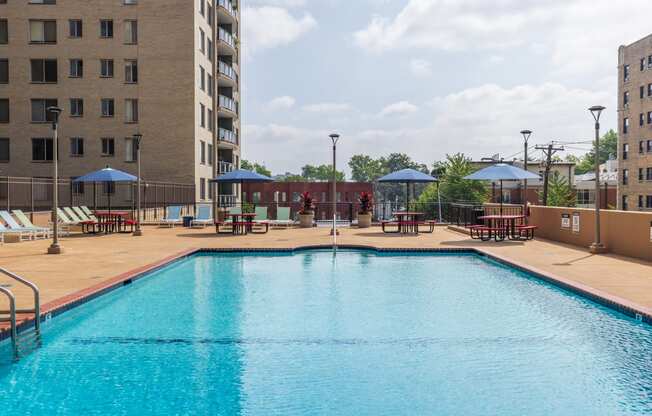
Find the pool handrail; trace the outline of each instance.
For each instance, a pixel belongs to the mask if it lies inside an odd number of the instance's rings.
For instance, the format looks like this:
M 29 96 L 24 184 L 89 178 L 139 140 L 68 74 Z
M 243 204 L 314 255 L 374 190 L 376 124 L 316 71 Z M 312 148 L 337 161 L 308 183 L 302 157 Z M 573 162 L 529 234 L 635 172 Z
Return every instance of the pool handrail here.
M 5 275 L 22 284 L 28 287 L 33 291 L 34 297 L 34 309 L 15 309 L 15 313 L 24 313 L 28 314 L 33 313 L 34 315 L 34 326 L 37 331 L 40 331 L 40 291 L 37 285 L 32 282 L 13 273 L 5 269 L 0 267 L 0 273 Z M 0 313 L 10 313 L 10 311 L 0 311 Z
M 0 285 L 0 292 L 6 295 L 8 299 L 9 303 L 9 311 L 2 311 L 1 314 L 9 314 L 9 318 L 0 319 L 0 321 L 10 321 L 10 335 L 13 353 L 16 358 L 18 353 L 17 344 L 16 319 L 15 297 L 12 291 Z

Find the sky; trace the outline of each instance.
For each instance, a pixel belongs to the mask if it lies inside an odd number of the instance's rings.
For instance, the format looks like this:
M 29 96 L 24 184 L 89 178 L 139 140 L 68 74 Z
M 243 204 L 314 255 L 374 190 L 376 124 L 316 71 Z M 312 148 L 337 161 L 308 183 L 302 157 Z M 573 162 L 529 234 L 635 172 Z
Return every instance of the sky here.
M 532 129 L 531 146 L 555 141 L 588 142 L 594 137 L 594 123 L 587 109 L 594 104 L 607 107 L 602 117 L 603 131 L 617 126 L 617 62 L 619 45 L 629 44 L 651 33 L 652 2 L 648 0 L 628 0 L 623 3 L 607 0 L 242 0 L 242 128 L 243 158 L 265 164 L 273 173 L 298 172 L 304 164 L 331 163 L 330 132 L 339 133 L 338 168 L 343 168 L 354 153 L 378 157 L 394 152 L 408 153 L 415 160 L 429 165 L 457 151 L 475 159 L 499 154 L 504 158 L 522 157 L 523 141 L 520 130 Z M 567 153 L 583 154 L 591 145 L 580 143 L 567 146 Z

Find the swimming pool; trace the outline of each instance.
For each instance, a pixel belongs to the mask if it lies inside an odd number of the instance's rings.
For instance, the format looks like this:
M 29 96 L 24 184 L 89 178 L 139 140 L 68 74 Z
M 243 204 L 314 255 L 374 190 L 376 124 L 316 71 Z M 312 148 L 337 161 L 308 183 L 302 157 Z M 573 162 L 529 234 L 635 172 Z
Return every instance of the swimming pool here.
M 204 254 L 192 256 L 47 322 L 44 332 L 44 347 L 15 363 L 4 361 L 0 367 L 0 397 L 4 414 L 57 415 L 240 415 L 430 415 L 437 414 L 490 415 L 632 415 L 652 413 L 652 327 L 477 255 L 429 254 L 383 254 L 353 250 L 340 252 L 308 251 L 291 254 Z

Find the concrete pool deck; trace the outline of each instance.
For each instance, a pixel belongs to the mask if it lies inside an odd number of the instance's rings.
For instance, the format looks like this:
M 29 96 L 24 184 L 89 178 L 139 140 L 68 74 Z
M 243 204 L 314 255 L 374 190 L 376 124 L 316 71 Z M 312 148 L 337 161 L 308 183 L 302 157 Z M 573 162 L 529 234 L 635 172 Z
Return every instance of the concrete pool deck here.
M 31 280 L 40 287 L 42 310 L 46 311 L 125 279 L 134 274 L 162 264 L 179 255 L 201 249 L 289 249 L 319 245 L 330 245 L 332 241 L 327 228 L 302 229 L 274 229 L 267 234 L 240 236 L 216 235 L 212 226 L 202 229 L 144 227 L 143 237 L 133 237 L 129 234 L 95 235 L 74 235 L 61 240 L 65 253 L 56 257 L 44 254 L 50 242 L 45 240 L 0 245 L 0 266 Z M 466 235 L 438 226 L 433 234 L 407 235 L 383 234 L 378 226 L 368 229 L 342 228 L 337 244 L 392 249 L 475 249 L 513 264 L 533 271 L 652 316 L 652 263 L 614 255 L 592 255 L 586 249 L 544 240 L 536 240 L 525 242 L 483 242 L 472 240 Z M 29 308 L 32 301 L 31 291 L 4 277 L 0 277 L 0 284 L 8 284 L 16 296 L 18 308 Z M 1 298 L 0 307 L 6 310 L 6 300 Z

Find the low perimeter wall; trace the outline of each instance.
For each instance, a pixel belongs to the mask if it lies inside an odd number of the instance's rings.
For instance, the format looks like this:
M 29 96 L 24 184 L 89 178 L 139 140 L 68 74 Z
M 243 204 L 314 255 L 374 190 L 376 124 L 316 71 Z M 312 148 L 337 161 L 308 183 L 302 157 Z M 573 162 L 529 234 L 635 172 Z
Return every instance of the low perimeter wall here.
M 610 210 L 601 210 L 601 241 L 611 253 L 652 261 L 652 213 Z M 594 240 L 595 231 L 595 211 L 591 209 L 531 206 L 529 224 L 538 226 L 537 236 L 543 238 L 588 248 Z

